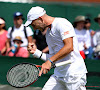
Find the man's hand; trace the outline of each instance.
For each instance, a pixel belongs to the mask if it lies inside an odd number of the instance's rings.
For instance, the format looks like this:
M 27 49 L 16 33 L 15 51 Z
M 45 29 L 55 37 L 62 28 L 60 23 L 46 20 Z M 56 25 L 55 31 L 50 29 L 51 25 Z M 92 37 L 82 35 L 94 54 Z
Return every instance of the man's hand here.
M 48 59 L 46 62 L 42 64 L 41 71 L 40 69 L 39 76 L 41 76 L 43 72 L 43 74 L 49 73 L 48 72 L 51 68 L 51 63 Z
M 29 43 L 27 48 L 29 52 L 29 53 L 34 54 L 37 48 L 35 44 L 33 43 Z

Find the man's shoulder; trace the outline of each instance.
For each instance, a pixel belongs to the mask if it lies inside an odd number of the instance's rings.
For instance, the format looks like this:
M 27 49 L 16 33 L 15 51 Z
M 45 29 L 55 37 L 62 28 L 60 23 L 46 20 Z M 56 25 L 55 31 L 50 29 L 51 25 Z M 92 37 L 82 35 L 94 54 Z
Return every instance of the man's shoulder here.
M 58 26 L 64 25 L 71 26 L 73 25 L 69 22 L 71 21 L 69 21 L 65 18 L 61 18 L 57 17 L 59 18 L 55 18 L 55 24 L 56 22 Z
M 69 22 L 66 18 L 56 17 L 55 20 L 59 22 L 60 23 L 62 22 L 60 21 L 65 22 Z
M 12 32 L 13 28 L 11 27 L 9 27 L 8 30 L 7 30 L 9 34 Z
M 11 28 L 13 27 L 10 27 L 9 26 L 8 31 L 13 29 Z

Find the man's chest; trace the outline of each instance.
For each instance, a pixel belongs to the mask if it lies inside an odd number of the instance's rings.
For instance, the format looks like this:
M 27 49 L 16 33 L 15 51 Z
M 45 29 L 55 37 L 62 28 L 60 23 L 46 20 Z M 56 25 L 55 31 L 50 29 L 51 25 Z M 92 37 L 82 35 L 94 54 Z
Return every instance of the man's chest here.
M 51 46 L 52 47 L 61 43 L 62 43 L 62 41 L 60 33 L 57 31 L 56 30 L 52 31 L 48 30 L 50 31 L 47 31 L 46 36 L 46 40 L 47 44 Z

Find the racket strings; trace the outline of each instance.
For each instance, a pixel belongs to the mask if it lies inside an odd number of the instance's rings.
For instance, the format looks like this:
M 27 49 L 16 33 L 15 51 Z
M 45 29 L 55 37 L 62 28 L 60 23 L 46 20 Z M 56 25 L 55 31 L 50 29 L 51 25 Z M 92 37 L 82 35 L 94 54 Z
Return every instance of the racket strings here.
M 21 87 L 23 87 L 30 84 L 35 81 L 38 77 L 39 71 L 38 73 L 38 69 L 33 65 L 27 64 L 22 64 L 18 65 L 11 69 L 7 75 L 8 81 L 12 86 Z

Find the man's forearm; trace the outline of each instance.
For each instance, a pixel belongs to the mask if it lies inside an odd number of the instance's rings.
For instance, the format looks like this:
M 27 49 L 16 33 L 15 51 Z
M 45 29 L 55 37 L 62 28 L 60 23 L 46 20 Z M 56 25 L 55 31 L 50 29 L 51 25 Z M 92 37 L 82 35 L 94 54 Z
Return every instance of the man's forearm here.
M 73 52 L 73 37 L 69 37 L 71 38 L 67 38 L 63 40 L 64 45 L 55 55 L 50 58 L 51 61 L 55 62 L 63 58 L 68 55 L 72 50 Z
M 42 50 L 42 52 L 47 53 L 49 50 L 48 46 Z
M 49 59 L 52 60 L 54 62 L 55 62 L 63 58 L 68 55 L 72 50 L 73 52 L 73 48 L 68 47 L 64 46 L 62 49 Z
M 28 37 L 28 42 L 31 43 L 33 42 L 33 37 L 31 36 Z

